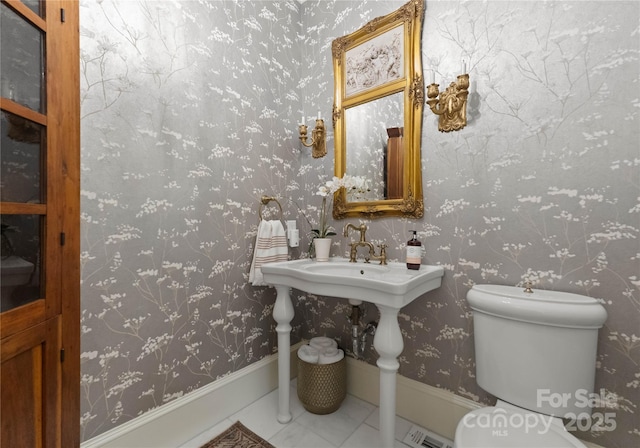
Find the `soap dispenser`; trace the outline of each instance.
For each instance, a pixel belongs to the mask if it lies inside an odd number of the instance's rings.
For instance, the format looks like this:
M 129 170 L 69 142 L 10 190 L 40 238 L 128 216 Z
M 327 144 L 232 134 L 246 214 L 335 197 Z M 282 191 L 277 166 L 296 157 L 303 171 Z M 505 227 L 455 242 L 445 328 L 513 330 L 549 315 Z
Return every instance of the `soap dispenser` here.
M 413 234 L 412 239 L 407 242 L 406 253 L 406 265 L 408 269 L 415 270 L 420 270 L 422 251 L 422 246 L 421 242 L 417 238 L 417 232 L 412 230 Z

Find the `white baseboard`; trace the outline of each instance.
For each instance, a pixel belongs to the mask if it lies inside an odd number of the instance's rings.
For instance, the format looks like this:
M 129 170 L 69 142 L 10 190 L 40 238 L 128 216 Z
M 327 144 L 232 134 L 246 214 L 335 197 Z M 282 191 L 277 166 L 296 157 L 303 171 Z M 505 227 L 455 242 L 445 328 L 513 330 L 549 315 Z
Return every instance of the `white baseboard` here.
M 273 354 L 221 379 L 211 383 L 103 433 L 81 444 L 81 448 L 143 448 L 178 447 L 217 423 L 227 418 L 276 388 L 278 384 L 277 354 Z M 291 347 L 291 355 L 293 360 L 302 342 Z M 292 378 L 297 375 L 297 364 L 292 360 L 291 365 Z
M 424 428 L 432 431 L 448 439 L 453 440 L 458 423 L 466 413 L 483 406 L 477 402 L 461 397 L 443 389 L 433 387 L 423 383 L 398 375 L 396 393 L 396 414 Z M 347 390 L 350 395 L 379 406 L 379 369 L 375 366 L 347 357 Z M 604 448 L 594 443 L 582 441 L 589 448 Z
M 447 391 L 402 376 L 397 374 L 396 401 L 396 414 L 418 425 L 435 432 L 452 441 L 458 421 L 469 411 L 482 407 L 479 403 L 464 398 Z M 348 393 L 372 404 L 379 405 L 379 371 L 378 367 L 348 357 L 347 363 Z
M 249 366 L 140 416 L 81 444 L 81 448 L 143 448 L 178 447 L 199 434 L 277 388 L 277 355 L 271 355 Z M 397 375 L 396 399 L 397 415 L 452 440 L 459 420 L 468 412 L 482 405 L 441 389 Z M 375 405 L 379 405 L 379 372 L 378 367 L 347 357 L 347 390 L 349 394 Z M 297 376 L 296 351 L 304 341 L 291 347 L 291 379 Z M 584 442 L 590 448 L 602 448 L 597 445 Z

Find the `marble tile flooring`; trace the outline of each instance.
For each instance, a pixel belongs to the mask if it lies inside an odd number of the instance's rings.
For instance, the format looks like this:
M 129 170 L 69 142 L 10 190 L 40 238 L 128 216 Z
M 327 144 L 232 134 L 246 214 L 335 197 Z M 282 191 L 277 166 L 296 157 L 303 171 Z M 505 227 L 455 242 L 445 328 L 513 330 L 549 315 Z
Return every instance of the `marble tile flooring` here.
M 297 398 L 295 379 L 291 384 L 291 410 L 293 418 L 289 424 L 282 424 L 277 421 L 277 389 L 271 392 L 238 412 L 195 437 L 180 448 L 198 448 L 238 420 L 248 428 L 265 439 L 278 448 L 369 448 L 379 446 L 378 410 L 376 406 L 348 394 L 338 411 L 328 415 L 317 415 L 307 412 Z M 408 448 L 402 441 L 413 424 L 408 421 L 396 416 L 395 448 Z

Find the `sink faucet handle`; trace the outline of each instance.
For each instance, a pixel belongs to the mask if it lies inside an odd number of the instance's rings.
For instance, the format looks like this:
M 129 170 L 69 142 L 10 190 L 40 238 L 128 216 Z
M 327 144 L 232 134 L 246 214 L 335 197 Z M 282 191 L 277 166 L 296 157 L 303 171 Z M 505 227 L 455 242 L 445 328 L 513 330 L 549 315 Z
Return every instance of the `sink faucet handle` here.
M 355 263 L 356 262 L 357 250 L 357 243 L 351 243 L 349 244 L 350 250 L 350 257 L 349 262 Z
M 380 264 L 382 265 L 386 265 L 386 249 L 388 246 L 389 245 L 383 243 L 379 245 L 380 249 L 380 256 L 379 254 Z

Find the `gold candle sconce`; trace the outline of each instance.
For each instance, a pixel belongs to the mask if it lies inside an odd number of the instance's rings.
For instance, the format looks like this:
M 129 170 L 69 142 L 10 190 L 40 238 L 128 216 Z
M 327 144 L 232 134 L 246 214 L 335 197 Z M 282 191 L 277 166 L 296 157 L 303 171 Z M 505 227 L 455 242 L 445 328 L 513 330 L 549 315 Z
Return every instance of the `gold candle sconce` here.
M 457 76 L 457 81 L 452 83 L 442 92 L 439 91 L 439 85 L 434 82 L 432 73 L 432 82 L 427 88 L 427 97 L 430 98 L 426 101 L 433 113 L 439 116 L 439 122 L 438 127 L 439 131 L 444 132 L 456 131 L 465 127 L 467 123 L 466 115 L 469 81 L 469 74 L 464 74 Z
M 307 133 L 308 128 L 305 124 L 299 124 L 299 136 L 300 140 L 305 147 L 312 147 L 312 154 L 313 158 L 320 158 L 326 156 L 326 138 L 325 127 L 323 119 L 322 119 L 319 114 L 316 120 L 315 127 L 312 131 L 311 136 L 311 142 L 307 142 L 308 138 Z M 304 123 L 304 116 L 302 122 Z

